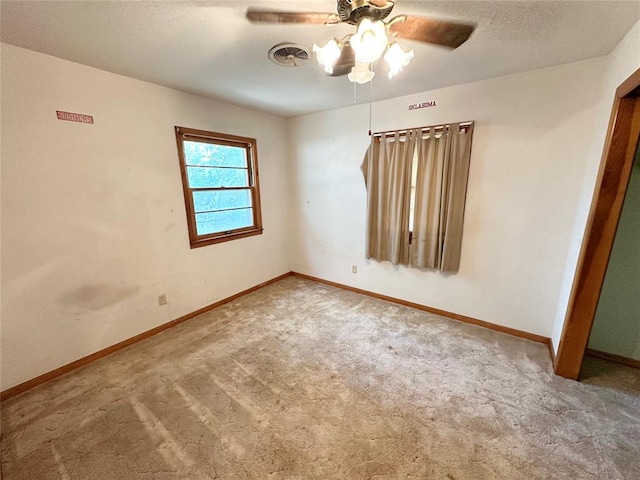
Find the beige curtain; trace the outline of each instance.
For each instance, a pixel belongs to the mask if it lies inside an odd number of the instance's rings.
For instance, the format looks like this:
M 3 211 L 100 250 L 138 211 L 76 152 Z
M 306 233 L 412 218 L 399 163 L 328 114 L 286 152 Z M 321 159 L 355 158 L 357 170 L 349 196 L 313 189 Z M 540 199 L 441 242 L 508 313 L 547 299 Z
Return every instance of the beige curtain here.
M 451 124 L 440 136 L 429 130 L 417 143 L 417 176 L 413 234 L 410 257 L 411 266 L 432 268 L 447 272 L 454 272 L 459 270 L 465 204 L 473 128 L 473 124 L 463 132 L 458 124 Z
M 382 136 L 379 142 L 374 136 L 361 166 L 367 188 L 367 224 L 365 258 L 372 258 L 382 261 L 387 260 L 395 264 L 409 265 L 410 256 L 409 233 L 408 225 L 410 200 L 411 166 L 419 130 L 413 130 L 406 136 L 401 136 L 397 133 L 392 137 Z

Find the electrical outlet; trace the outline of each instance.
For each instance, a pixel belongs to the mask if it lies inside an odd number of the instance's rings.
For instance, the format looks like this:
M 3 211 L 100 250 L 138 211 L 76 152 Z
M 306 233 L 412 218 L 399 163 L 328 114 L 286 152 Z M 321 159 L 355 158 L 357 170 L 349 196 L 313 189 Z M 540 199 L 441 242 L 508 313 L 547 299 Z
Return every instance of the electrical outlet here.
M 167 304 L 167 298 L 166 294 L 162 294 L 158 296 L 158 303 L 161 307 L 162 306 Z
M 357 272 L 357 265 L 352 265 L 352 273 L 356 274 Z

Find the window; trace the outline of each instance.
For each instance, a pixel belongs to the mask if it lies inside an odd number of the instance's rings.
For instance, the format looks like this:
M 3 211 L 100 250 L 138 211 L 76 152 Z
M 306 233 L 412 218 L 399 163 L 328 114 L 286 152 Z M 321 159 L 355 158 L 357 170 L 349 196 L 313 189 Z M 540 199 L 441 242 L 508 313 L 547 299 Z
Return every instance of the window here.
M 185 199 L 190 243 L 193 248 L 250 236 L 262 234 L 256 143 L 255 139 L 179 127 L 175 128 Z
M 462 234 L 473 129 L 473 121 L 439 126 L 422 127 L 406 130 L 375 133 L 361 166 L 367 190 L 367 235 L 365 241 L 365 257 L 420 268 L 432 268 L 447 272 L 455 272 L 459 270 L 462 241 Z
M 412 243 L 415 208 L 416 193 L 417 181 L 418 159 L 418 150 L 417 147 L 414 151 L 412 159 L 411 174 L 410 204 L 409 219 L 409 243 Z

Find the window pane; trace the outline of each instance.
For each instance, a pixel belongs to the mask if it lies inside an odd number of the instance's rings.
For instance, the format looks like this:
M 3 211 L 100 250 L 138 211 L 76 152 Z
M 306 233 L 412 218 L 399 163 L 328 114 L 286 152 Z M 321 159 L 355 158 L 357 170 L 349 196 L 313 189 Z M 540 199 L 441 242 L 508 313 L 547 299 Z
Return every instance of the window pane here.
M 417 147 L 414 151 L 412 162 L 411 177 L 410 207 L 409 224 L 409 230 L 412 231 L 414 224 L 415 205 L 416 195 L 417 174 L 418 160 L 418 151 Z
M 196 213 L 217 210 L 221 210 L 235 208 L 248 207 L 252 206 L 250 190 L 233 190 L 229 191 L 193 191 L 194 208 Z
M 207 166 L 215 166 L 238 167 L 247 168 L 246 152 L 246 148 L 205 143 L 192 141 L 183 141 L 183 147 L 186 165 Z
M 200 167 L 187 167 L 187 174 L 190 188 L 225 187 L 244 187 L 249 186 L 248 181 L 248 169 L 222 168 Z
M 195 215 L 196 219 L 197 235 L 203 235 L 228 231 L 248 227 L 253 226 L 253 216 L 251 207 L 245 209 L 221 211 L 210 213 L 201 213 Z
M 413 231 L 414 222 L 415 210 L 416 190 L 415 186 L 411 188 L 410 197 L 410 202 L 409 223 L 409 231 Z

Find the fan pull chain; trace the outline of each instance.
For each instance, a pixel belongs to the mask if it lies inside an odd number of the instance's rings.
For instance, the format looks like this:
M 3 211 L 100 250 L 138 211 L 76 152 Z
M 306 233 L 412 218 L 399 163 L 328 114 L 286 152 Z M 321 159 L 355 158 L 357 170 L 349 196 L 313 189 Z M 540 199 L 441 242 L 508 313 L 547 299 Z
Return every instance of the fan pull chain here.
M 373 78 L 370 82 L 370 91 L 369 112 L 369 130 L 368 132 L 370 137 L 372 134 L 372 104 L 373 84 Z

